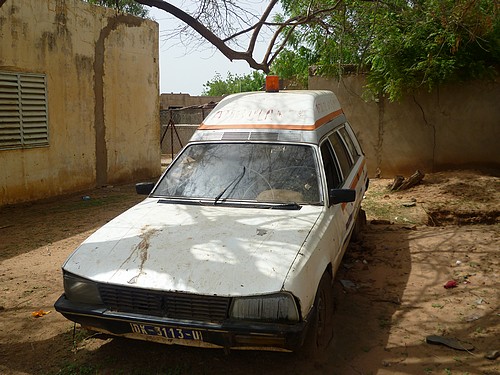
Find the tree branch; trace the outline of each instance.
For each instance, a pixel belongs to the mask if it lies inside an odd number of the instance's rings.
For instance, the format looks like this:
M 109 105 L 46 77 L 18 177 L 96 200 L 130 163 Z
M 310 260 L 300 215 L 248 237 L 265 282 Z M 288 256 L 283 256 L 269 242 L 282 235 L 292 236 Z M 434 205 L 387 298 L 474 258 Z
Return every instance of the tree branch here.
M 265 21 L 266 21 L 270 14 L 272 10 L 278 1 L 279 0 L 272 0 L 268 5 L 262 16 L 259 21 L 252 35 L 247 51 L 249 53 L 253 53 L 253 52 L 258 35 L 260 32 Z
M 267 73 L 269 72 L 269 66 L 262 63 L 258 63 L 248 51 L 246 52 L 236 51 L 225 44 L 219 37 L 189 14 L 167 2 L 160 0 L 134 0 L 138 3 L 164 10 L 188 25 L 200 35 L 219 50 L 225 56 L 231 61 L 236 60 L 241 60 L 245 61 L 253 68 L 257 70 L 261 70 Z
M 326 8 L 314 10 L 308 8 L 306 14 L 295 16 L 281 23 L 268 22 L 267 20 L 278 1 L 279 0 L 270 0 L 263 14 L 255 24 L 245 29 L 239 31 L 223 39 L 222 39 L 195 18 L 181 9 L 168 2 L 161 0 L 134 0 L 138 3 L 163 10 L 172 15 L 190 27 L 202 37 L 210 43 L 231 61 L 236 60 L 242 60 L 247 62 L 249 66 L 257 70 L 261 70 L 268 74 L 270 70 L 270 65 L 280 51 L 284 48 L 294 29 L 298 26 L 313 22 L 318 22 L 318 16 L 331 12 L 337 9 L 342 0 L 338 0 L 333 6 Z M 266 52 L 261 62 L 257 62 L 253 56 L 256 42 L 263 26 L 275 27 L 277 28 L 267 47 Z M 237 51 L 226 44 L 228 42 L 251 31 L 252 33 L 246 51 Z M 286 33 L 283 41 L 274 53 L 272 53 L 273 48 L 279 37 L 287 27 L 290 28 Z

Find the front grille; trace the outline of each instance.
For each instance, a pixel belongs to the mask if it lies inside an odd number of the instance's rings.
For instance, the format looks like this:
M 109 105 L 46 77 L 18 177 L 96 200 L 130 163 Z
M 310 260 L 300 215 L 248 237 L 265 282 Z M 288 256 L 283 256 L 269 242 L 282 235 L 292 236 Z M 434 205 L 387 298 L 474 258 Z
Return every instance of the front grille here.
M 185 293 L 163 292 L 155 291 L 144 289 L 100 284 L 99 289 L 102 301 L 107 308 L 114 311 L 120 312 L 141 314 L 176 319 L 216 322 L 220 322 L 227 318 L 231 298 L 225 297 L 200 295 Z

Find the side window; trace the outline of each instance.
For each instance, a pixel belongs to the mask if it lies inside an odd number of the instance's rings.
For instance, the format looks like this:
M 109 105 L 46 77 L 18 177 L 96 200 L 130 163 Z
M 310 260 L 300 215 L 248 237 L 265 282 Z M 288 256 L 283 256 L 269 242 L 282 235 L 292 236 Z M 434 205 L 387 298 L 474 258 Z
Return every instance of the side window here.
M 328 137 L 332 145 L 339 162 L 342 172 L 344 179 L 346 179 L 349 174 L 353 164 L 347 149 L 342 140 L 338 132 L 334 132 Z
M 327 181 L 327 188 L 329 192 L 332 189 L 340 187 L 341 181 L 340 173 L 339 168 L 333 154 L 333 151 L 329 141 L 324 141 L 320 148 Z
M 348 148 L 354 164 L 356 163 L 360 156 L 359 152 L 358 151 L 355 146 L 351 137 L 348 133 L 345 127 L 342 127 L 342 128 L 338 130 L 343 139 L 347 147 Z

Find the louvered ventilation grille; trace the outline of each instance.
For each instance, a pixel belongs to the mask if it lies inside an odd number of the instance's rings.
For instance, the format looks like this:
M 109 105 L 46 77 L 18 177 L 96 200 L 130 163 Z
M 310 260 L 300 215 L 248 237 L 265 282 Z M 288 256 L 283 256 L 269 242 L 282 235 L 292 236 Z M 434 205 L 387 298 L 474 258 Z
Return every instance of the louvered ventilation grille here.
M 45 75 L 17 74 L 0 72 L 0 148 L 14 148 L 31 147 L 48 145 L 48 122 Z
M 222 138 L 222 140 L 248 140 L 250 133 L 248 132 L 224 132 Z
M 250 136 L 250 140 L 254 140 L 256 141 L 260 140 L 269 141 L 273 141 L 278 140 L 278 133 L 260 132 L 252 132 Z

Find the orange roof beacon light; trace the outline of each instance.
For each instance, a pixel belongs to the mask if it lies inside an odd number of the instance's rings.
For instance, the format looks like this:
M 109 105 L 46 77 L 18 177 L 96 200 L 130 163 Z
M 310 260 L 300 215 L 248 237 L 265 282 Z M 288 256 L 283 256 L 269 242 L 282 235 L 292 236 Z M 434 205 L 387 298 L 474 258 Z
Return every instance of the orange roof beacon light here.
M 279 92 L 279 76 L 273 75 L 270 75 L 266 76 L 266 92 Z

